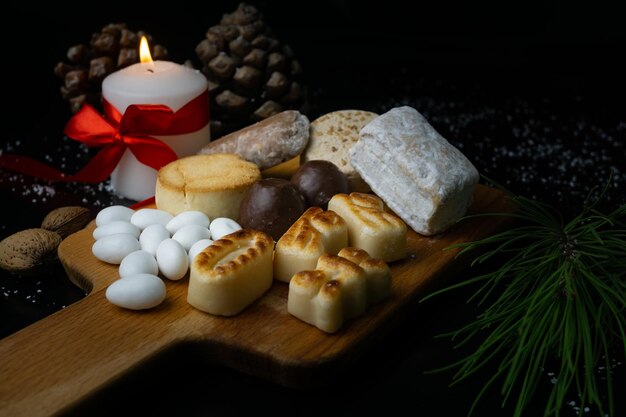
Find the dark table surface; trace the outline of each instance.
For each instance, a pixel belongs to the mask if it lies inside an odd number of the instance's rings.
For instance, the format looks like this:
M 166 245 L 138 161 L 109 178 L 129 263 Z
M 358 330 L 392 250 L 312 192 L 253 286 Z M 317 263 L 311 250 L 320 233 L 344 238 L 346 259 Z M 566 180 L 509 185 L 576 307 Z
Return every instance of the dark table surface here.
M 352 108 L 382 112 L 399 105 L 413 105 L 452 143 L 461 149 L 482 173 L 518 193 L 553 204 L 567 214 L 577 211 L 592 188 L 605 184 L 612 170 L 614 179 L 600 208 L 610 210 L 626 202 L 626 119 L 624 106 L 626 33 L 618 10 L 547 2 L 540 6 L 419 4 L 417 13 L 407 12 L 402 2 L 386 2 L 375 7 L 349 1 L 287 4 L 257 3 L 278 35 L 289 42 L 304 66 L 311 93 L 311 119 L 329 111 Z M 290 390 L 208 363 L 194 363 L 182 355 L 168 357 L 146 366 L 72 410 L 75 415 L 114 415 L 132 412 L 142 415 L 235 415 L 259 413 L 316 415 L 323 412 L 395 414 L 408 408 L 423 416 L 463 416 L 495 364 L 466 382 L 450 388 L 451 373 L 424 374 L 461 356 L 470 348 L 454 350 L 451 341 L 433 336 L 459 327 L 476 315 L 475 306 L 464 303 L 471 292 L 463 290 L 418 305 L 388 336 L 355 362 L 354 366 L 332 386 L 309 391 Z M 26 5 L 14 5 L 3 14 L 24 29 L 18 33 L 5 26 L 1 34 L 5 44 L 6 103 L 12 103 L 12 110 L 3 114 L 2 152 L 29 155 L 68 171 L 76 170 L 92 154 L 61 135 L 69 115 L 51 70 L 69 45 L 88 40 L 90 33 L 109 22 L 126 21 L 131 28 L 144 29 L 169 48 L 173 59 L 180 62 L 191 56 L 204 31 L 237 5 L 231 1 L 199 7 L 180 1 L 173 10 L 153 6 L 145 15 L 134 6 L 113 2 L 95 12 L 53 4 L 34 9 Z M 65 205 L 83 205 L 96 211 L 113 203 L 129 204 L 112 193 L 107 183 L 58 185 L 0 170 L 0 238 L 27 227 L 37 227 L 48 210 Z M 4 337 L 85 296 L 58 267 L 41 276 L 22 278 L 0 271 L 0 337 Z M 476 415 L 510 415 L 510 407 L 501 408 L 496 388 L 479 404 Z M 540 415 L 542 395 L 550 385 L 548 370 L 528 415 Z M 562 415 L 575 415 L 577 400 L 573 396 Z M 467 268 L 455 280 L 473 276 L 481 270 Z M 495 260 L 482 270 L 497 268 L 501 260 Z M 615 372 L 624 375 L 624 365 L 619 364 Z M 584 415 L 597 415 L 595 409 Z

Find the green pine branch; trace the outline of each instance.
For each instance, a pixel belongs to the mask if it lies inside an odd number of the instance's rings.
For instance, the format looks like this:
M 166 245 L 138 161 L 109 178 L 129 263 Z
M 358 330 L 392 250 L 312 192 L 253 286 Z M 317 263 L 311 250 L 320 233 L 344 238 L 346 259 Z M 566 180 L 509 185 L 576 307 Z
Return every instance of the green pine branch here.
M 518 220 L 518 226 L 481 240 L 452 246 L 460 249 L 457 256 L 481 250 L 471 265 L 483 263 L 497 255 L 508 260 L 498 269 L 448 287 L 429 295 L 423 301 L 448 291 L 479 283 L 478 289 L 468 301 L 477 302 L 482 311 L 473 321 L 460 329 L 441 336 L 453 338 L 458 348 L 478 338 L 481 344 L 475 351 L 458 361 L 436 371 L 456 369 L 452 384 L 460 383 L 497 357 L 501 364 L 478 393 L 470 411 L 470 416 L 481 398 L 493 384 L 500 383 L 503 405 L 513 403 L 513 417 L 521 417 L 540 384 L 544 370 L 550 364 L 556 363 L 556 379 L 545 405 L 544 417 L 560 415 L 568 395 L 578 394 L 582 409 L 593 404 L 603 413 L 614 415 L 614 383 L 611 371 L 612 360 L 626 358 L 626 204 L 609 214 L 602 213 L 595 208 L 609 184 L 595 201 L 588 199 L 581 213 L 567 222 L 555 207 L 520 196 L 511 196 L 518 209 L 512 213 L 493 213 L 487 215 L 510 216 Z M 604 369 L 603 374 L 597 373 L 595 369 Z

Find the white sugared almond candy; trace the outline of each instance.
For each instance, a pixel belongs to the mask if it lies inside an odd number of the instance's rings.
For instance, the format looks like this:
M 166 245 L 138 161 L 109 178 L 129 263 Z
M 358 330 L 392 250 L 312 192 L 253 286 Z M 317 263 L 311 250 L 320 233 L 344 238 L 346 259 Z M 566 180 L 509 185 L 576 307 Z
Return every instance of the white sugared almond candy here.
M 347 224 L 350 246 L 364 249 L 371 257 L 389 262 L 404 258 L 406 254 L 407 227 L 401 219 L 394 215 L 384 211 L 382 200 L 374 195 L 353 192 L 349 195 L 343 194 L 337 194 L 329 200 L 328 208 L 343 218 Z
M 174 281 L 186 276 L 190 265 L 197 254 L 212 244 L 211 235 L 216 235 L 215 240 L 242 228 L 235 220 L 223 217 L 214 219 L 212 223 L 207 215 L 199 211 L 184 211 L 175 216 L 161 210 L 151 209 L 143 209 L 136 211 L 124 206 L 111 206 L 100 211 L 96 219 L 97 228 L 93 231 L 94 243 L 91 249 L 95 257 L 107 263 L 120 264 L 118 272 L 121 279 L 140 277 L 132 281 L 115 281 L 108 289 L 106 295 L 110 302 L 124 308 L 133 309 L 147 309 L 160 304 L 165 296 L 165 286 L 157 274 Z M 270 269 L 269 276 L 270 284 L 272 278 L 271 251 L 270 247 Z
M 285 233 L 277 242 L 274 257 L 274 278 L 284 282 L 289 282 L 294 274 L 300 271 L 314 269 L 320 256 L 325 253 L 336 254 L 343 248 L 348 246 L 348 230 L 345 221 L 333 211 L 325 211 L 318 207 L 310 207 L 302 215 Z
M 211 233 L 207 227 L 202 226 L 194 224 L 189 224 L 179 229 L 172 237 L 172 239 L 178 241 L 182 245 L 184 249 L 188 252 L 193 245 L 199 240 L 208 239 L 211 237 Z
M 363 314 L 368 306 L 383 299 L 389 295 L 391 286 L 391 273 L 384 261 L 371 258 L 365 251 L 355 248 L 343 248 L 339 256 L 324 254 L 318 260 L 316 270 L 300 271 L 290 280 L 288 298 L 288 312 L 298 318 L 328 333 L 334 333 L 342 327 L 345 321 L 355 318 Z
M 164 239 L 159 245 L 156 252 L 156 260 L 161 274 L 171 280 L 179 280 L 185 276 L 189 268 L 189 260 L 188 255 L 183 246 L 177 241 L 173 239 Z
M 157 306 L 165 299 L 166 293 L 166 289 L 165 285 L 161 279 L 155 275 L 151 274 L 135 274 L 120 279 L 112 283 L 106 290 L 105 295 L 109 302 L 123 308 L 135 310 L 140 310 L 149 309 Z
M 112 264 L 120 264 L 123 259 L 129 254 L 133 252 L 141 249 L 139 242 L 134 235 L 126 233 L 119 233 L 105 236 L 96 241 L 95 242 L 92 247 L 92 252 L 95 257 L 100 260 Z
M 114 234 L 125 233 L 130 234 L 135 236 L 135 238 L 139 238 L 141 232 L 139 228 L 128 221 L 118 220 L 114 220 L 96 228 L 93 232 L 92 235 L 95 240 L 99 240 L 103 237 L 108 236 Z
M 190 225 L 196 225 L 208 228 L 210 224 L 210 220 L 208 216 L 203 212 L 190 210 L 182 212 L 177 215 L 167 223 L 166 228 L 170 234 L 174 234 L 180 229 L 185 226 Z
M 157 209 L 144 208 L 136 211 L 131 217 L 130 222 L 137 227 L 142 230 L 151 225 L 156 224 L 160 224 L 164 226 L 164 227 L 173 219 L 173 215 L 165 211 Z
M 105 208 L 98 212 L 96 219 L 96 225 L 99 227 L 114 221 L 121 221 L 130 222 L 132 216 L 135 212 L 134 210 L 128 207 L 119 205 L 113 205 Z
M 154 256 L 149 252 L 142 250 L 138 250 L 127 255 L 121 262 L 118 271 L 121 278 L 139 274 L 145 274 L 158 275 L 159 271 L 157 262 Z
M 273 274 L 272 259 L 273 239 L 268 235 L 262 232 L 242 229 L 214 242 L 196 256 L 191 266 L 187 300 L 193 307 L 211 314 L 225 316 L 232 316 L 239 313 L 261 296 L 271 287 Z
M 139 239 L 141 249 L 148 252 L 154 256 L 156 256 L 157 249 L 160 243 L 165 240 L 170 238 L 170 234 L 165 227 L 161 224 L 156 224 L 148 225 L 141 233 Z
M 214 240 L 218 240 L 229 234 L 242 229 L 242 227 L 236 222 L 229 218 L 221 217 L 213 220 L 210 225 L 211 238 Z

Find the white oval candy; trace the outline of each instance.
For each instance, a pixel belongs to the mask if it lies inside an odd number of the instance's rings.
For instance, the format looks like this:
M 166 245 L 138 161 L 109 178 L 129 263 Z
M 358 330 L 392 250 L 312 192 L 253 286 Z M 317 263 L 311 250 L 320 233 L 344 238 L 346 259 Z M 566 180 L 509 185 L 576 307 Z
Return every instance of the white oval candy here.
M 162 210 L 154 209 L 140 209 L 133 214 L 130 220 L 131 223 L 138 227 L 142 230 L 151 225 L 156 224 L 160 224 L 164 226 L 173 219 L 173 216 L 169 213 Z
M 175 234 L 178 230 L 185 226 L 194 224 L 200 226 L 204 227 L 208 229 L 210 222 L 209 218 L 205 213 L 198 211 L 187 211 L 177 214 L 172 220 L 167 223 L 166 228 L 171 234 Z
M 120 307 L 135 310 L 140 310 L 152 308 L 157 306 L 165 299 L 166 293 L 166 288 L 164 282 L 157 276 L 150 274 L 139 274 L 129 276 L 114 282 L 108 287 L 105 294 L 108 301 Z
M 127 255 L 121 262 L 119 268 L 119 276 L 122 278 L 139 274 L 147 274 L 158 275 L 159 272 L 157 263 L 155 257 L 148 252 L 143 250 L 138 250 Z
M 195 257 L 203 250 L 207 247 L 211 245 L 214 241 L 210 239 L 202 239 L 193 244 L 191 248 L 189 250 L 189 265 L 191 266 Z
M 156 252 L 159 245 L 163 240 L 170 238 L 170 235 L 163 225 L 159 224 L 154 224 L 145 228 L 141 233 L 139 240 L 140 245 L 142 250 L 149 252 L 152 256 L 156 256 Z
M 235 221 L 229 218 L 221 217 L 213 220 L 210 225 L 211 236 L 213 240 L 218 240 L 225 236 L 243 228 Z
M 189 262 L 187 254 L 184 248 L 178 241 L 171 239 L 167 239 L 161 242 L 157 250 L 156 257 L 159 269 L 162 275 L 171 280 L 177 280 L 183 278 L 187 272 L 189 266 Z
M 101 226 L 110 222 L 120 220 L 130 222 L 130 220 L 135 211 L 125 206 L 116 205 L 105 208 L 98 213 L 96 217 L 96 225 Z
M 114 234 L 126 233 L 134 236 L 138 239 L 141 232 L 137 226 L 133 225 L 128 221 L 120 220 L 115 220 L 98 227 L 93 231 L 92 235 L 95 240 L 98 240 L 103 237 Z
M 92 252 L 96 258 L 105 262 L 113 264 L 118 264 L 130 253 L 141 249 L 138 240 L 133 235 L 124 233 L 120 234 L 115 234 L 103 237 L 95 242 L 92 247 Z
M 176 232 L 172 237 L 172 238 L 180 243 L 187 252 L 193 244 L 200 240 L 205 239 L 209 239 L 211 236 L 210 230 L 205 227 L 200 226 L 192 224 L 183 227 Z

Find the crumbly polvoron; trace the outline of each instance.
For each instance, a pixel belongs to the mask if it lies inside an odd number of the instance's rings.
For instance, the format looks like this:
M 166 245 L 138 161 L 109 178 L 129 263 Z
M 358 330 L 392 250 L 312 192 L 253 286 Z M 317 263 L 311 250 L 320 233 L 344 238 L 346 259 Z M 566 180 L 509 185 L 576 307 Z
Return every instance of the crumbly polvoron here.
M 350 162 L 377 195 L 416 232 L 425 235 L 431 235 L 443 232 L 462 217 L 471 203 L 474 190 L 479 178 L 477 170 L 467 158 L 436 131 L 421 114 L 411 107 L 406 106 L 395 108 L 373 120 L 361 130 L 359 142 L 350 150 Z
M 359 139 L 360 130 L 378 115 L 375 113 L 358 110 L 342 110 L 326 114 L 311 122 L 310 137 L 308 145 L 301 157 L 303 162 L 314 160 L 327 160 L 336 165 L 347 177 L 352 191 L 367 192 L 371 189 L 350 163 L 348 151 Z

